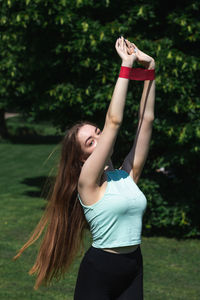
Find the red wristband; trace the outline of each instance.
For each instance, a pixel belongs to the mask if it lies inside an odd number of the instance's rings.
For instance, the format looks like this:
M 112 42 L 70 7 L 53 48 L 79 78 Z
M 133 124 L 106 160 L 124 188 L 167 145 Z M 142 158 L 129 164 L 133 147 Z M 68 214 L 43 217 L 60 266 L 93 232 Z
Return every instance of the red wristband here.
M 155 71 L 154 69 L 148 70 L 149 69 L 135 68 L 131 68 L 123 66 L 121 66 L 120 73 L 119 72 L 119 77 L 123 78 L 127 78 L 127 79 L 140 81 L 149 80 L 154 80 L 155 78 Z

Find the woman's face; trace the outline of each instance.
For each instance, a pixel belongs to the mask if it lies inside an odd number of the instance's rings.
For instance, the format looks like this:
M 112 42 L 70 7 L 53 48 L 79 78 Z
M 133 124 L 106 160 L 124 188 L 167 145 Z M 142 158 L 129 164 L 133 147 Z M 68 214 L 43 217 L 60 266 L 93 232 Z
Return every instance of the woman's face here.
M 84 153 L 83 161 L 85 161 L 94 150 L 97 145 L 98 141 L 100 137 L 101 131 L 100 129 L 94 126 L 89 124 L 85 124 L 80 128 L 78 132 L 77 137 L 80 143 L 82 149 Z

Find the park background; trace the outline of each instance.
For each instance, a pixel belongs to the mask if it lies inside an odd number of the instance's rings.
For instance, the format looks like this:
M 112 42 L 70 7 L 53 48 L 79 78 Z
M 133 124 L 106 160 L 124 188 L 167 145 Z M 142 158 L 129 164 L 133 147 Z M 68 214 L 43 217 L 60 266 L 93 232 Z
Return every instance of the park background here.
M 106 112 L 120 68 L 120 60 L 114 48 L 116 39 L 121 35 L 133 42 L 142 50 L 156 59 L 156 104 L 153 134 L 148 158 L 138 185 L 147 197 L 148 205 L 144 218 L 142 250 L 144 258 L 144 287 L 145 299 L 200 299 L 199 275 L 200 263 L 199 243 L 200 229 L 200 208 L 199 204 L 200 182 L 199 168 L 200 130 L 199 112 L 200 60 L 199 56 L 200 40 L 199 1 L 184 1 L 162 2 L 157 0 L 147 1 L 142 0 L 108 1 L 78 0 L 74 1 L 64 0 L 55 1 L 47 0 L 1 0 L 0 21 L 0 143 L 1 153 L 0 157 L 1 245 L 1 299 L 73 299 L 73 292 L 77 273 L 81 257 L 77 257 L 71 271 L 64 279 L 48 288 L 43 287 L 37 292 L 33 291 L 34 278 L 27 274 L 36 257 L 38 244 L 31 246 L 16 263 L 11 260 L 18 250 L 27 240 L 40 218 L 46 205 L 44 185 L 48 176 L 52 177 L 56 171 L 57 162 L 59 158 L 60 142 L 65 131 L 78 120 L 95 121 L 102 129 Z M 113 157 L 114 165 L 118 167 L 131 147 L 137 128 L 139 104 L 143 82 L 130 82 L 123 124 L 117 140 Z M 85 250 L 89 247 L 91 240 L 90 234 L 86 233 L 85 240 Z M 8 118 L 8 112 L 15 114 L 13 118 Z

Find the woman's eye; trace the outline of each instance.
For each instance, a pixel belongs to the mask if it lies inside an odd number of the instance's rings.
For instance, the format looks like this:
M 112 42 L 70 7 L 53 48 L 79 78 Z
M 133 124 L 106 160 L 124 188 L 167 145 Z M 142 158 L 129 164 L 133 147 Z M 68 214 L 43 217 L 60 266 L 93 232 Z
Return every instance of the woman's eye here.
M 93 139 L 89 144 L 89 146 L 92 146 L 94 142 Z
M 99 130 L 97 134 L 99 135 L 101 132 L 101 130 Z

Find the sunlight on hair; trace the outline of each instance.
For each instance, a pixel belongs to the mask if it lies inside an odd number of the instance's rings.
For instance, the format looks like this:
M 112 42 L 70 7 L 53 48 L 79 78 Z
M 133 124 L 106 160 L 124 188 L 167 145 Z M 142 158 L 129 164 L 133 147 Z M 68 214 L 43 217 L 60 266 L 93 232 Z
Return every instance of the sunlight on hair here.
M 43 163 L 43 167 L 47 162 L 58 149 L 59 147 L 60 149 L 60 144 L 58 144 L 58 146 L 57 144 L 49 155 L 45 160 Z

